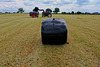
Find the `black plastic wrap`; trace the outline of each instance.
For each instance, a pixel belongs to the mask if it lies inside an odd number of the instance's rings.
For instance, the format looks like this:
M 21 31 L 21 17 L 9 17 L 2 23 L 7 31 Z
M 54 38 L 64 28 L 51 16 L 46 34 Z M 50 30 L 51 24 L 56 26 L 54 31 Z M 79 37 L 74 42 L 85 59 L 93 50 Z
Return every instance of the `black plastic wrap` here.
M 32 14 L 37 14 L 38 16 L 39 12 L 37 11 L 33 11 Z
M 37 7 L 35 7 L 33 11 L 38 11 L 40 9 Z
M 60 42 L 65 43 L 67 40 L 67 30 L 66 21 L 62 19 L 56 18 L 49 18 L 51 19 L 46 19 L 42 21 L 41 31 L 42 37 L 42 42 L 45 43 L 47 42 L 50 43 L 54 42 L 59 43 Z

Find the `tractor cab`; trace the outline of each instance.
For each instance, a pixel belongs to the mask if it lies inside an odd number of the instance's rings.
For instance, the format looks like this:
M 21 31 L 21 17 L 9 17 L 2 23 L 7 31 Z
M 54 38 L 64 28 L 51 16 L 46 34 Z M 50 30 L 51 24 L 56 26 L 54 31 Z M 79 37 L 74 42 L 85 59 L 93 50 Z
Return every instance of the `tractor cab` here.
M 47 13 L 52 13 L 49 11 L 49 10 L 45 12 Z
M 42 17 L 48 16 L 46 17 L 52 17 L 52 13 L 48 10 L 48 11 L 42 13 Z
M 45 11 L 43 10 L 45 9 L 41 9 L 38 11 L 43 11 L 42 13 L 42 17 L 47 17 L 45 16 L 52 17 L 52 12 L 51 14 L 50 10 Z

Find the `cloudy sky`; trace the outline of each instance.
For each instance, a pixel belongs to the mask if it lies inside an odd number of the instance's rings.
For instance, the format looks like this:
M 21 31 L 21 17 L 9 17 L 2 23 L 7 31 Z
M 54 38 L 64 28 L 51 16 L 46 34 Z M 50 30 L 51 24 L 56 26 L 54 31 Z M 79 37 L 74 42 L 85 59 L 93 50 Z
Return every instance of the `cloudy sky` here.
M 53 9 L 57 7 L 60 8 L 60 12 L 65 12 L 63 11 L 68 12 L 75 11 L 75 12 L 79 11 L 86 12 L 100 12 L 100 0 L 0 0 L 0 12 L 6 12 L 4 11 L 13 12 L 17 12 L 18 8 L 22 8 L 26 11 L 24 12 L 28 12 L 33 11 L 31 10 L 35 7 L 39 7 L 40 9 L 44 9 L 49 8 L 53 10 L 55 10 Z

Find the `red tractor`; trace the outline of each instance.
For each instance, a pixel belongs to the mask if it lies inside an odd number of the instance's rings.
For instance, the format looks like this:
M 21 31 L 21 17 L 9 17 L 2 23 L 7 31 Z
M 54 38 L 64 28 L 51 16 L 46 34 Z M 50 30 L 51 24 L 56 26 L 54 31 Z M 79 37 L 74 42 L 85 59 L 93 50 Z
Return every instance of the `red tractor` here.
M 49 16 L 47 17 L 52 17 L 52 12 L 51 14 L 50 10 L 45 11 L 43 10 L 45 9 L 41 9 L 38 11 L 43 11 L 42 13 L 42 17 Z
M 42 13 L 42 17 L 49 16 L 47 17 L 52 17 L 52 12 L 51 14 L 50 10 L 45 11 L 43 10 L 45 9 L 40 9 L 37 7 L 35 7 L 33 11 L 34 12 L 30 12 L 30 16 L 33 17 L 38 17 L 39 13 L 38 11 L 43 11 Z

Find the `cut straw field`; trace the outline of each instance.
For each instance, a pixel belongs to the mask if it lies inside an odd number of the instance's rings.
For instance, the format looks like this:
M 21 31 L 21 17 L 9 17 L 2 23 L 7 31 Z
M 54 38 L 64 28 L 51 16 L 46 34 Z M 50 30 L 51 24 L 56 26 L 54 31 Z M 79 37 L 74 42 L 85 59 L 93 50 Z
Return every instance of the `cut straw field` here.
M 32 18 L 27 14 L 1 14 L 0 17 L 0 67 L 99 67 L 100 65 L 100 15 L 53 15 L 52 19 L 53 18 L 60 18 L 66 20 L 68 31 L 68 40 L 69 44 L 57 45 L 43 45 L 41 41 L 41 24 L 42 20 L 49 18 L 47 17 L 42 18 L 40 14 L 40 17 L 38 18 Z

